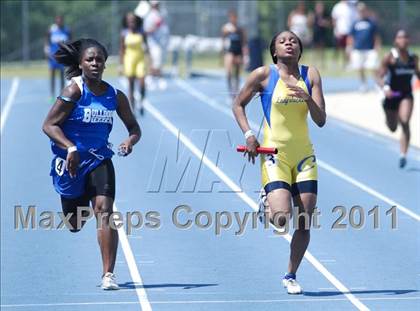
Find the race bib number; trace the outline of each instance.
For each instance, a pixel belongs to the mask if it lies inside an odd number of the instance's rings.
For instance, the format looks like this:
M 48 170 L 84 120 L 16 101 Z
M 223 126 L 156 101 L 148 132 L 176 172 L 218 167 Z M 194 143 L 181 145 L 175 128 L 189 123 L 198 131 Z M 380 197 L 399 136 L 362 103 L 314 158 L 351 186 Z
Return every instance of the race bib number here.
M 64 159 L 57 157 L 55 161 L 55 170 L 58 176 L 62 176 L 64 172 L 66 165 L 66 161 Z
M 275 165 L 277 164 L 277 160 L 275 156 L 272 154 L 268 154 L 266 155 L 265 156 L 265 165 L 270 167 Z

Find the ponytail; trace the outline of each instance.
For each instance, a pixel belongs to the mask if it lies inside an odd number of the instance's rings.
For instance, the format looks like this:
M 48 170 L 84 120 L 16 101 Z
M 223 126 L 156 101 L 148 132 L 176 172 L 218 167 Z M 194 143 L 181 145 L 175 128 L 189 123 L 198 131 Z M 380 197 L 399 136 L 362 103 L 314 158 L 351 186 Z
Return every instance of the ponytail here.
M 105 47 L 97 41 L 93 39 L 80 39 L 70 43 L 59 43 L 59 48 L 54 55 L 55 60 L 66 67 L 65 73 L 65 77 L 69 80 L 74 77 L 82 75 L 82 71 L 79 67 L 80 62 L 84 51 L 88 48 L 92 47 L 96 47 L 102 50 L 104 54 L 106 60 L 108 57 L 108 53 Z

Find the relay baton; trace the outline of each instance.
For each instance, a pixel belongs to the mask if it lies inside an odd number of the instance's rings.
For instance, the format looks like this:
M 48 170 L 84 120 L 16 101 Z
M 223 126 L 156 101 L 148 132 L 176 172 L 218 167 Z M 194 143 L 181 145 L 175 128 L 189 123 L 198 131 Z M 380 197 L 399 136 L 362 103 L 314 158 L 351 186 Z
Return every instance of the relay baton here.
M 262 154 L 277 154 L 278 152 L 277 148 L 265 147 L 257 147 L 257 153 Z M 246 146 L 242 145 L 238 145 L 236 149 L 239 152 L 245 152 L 246 150 Z

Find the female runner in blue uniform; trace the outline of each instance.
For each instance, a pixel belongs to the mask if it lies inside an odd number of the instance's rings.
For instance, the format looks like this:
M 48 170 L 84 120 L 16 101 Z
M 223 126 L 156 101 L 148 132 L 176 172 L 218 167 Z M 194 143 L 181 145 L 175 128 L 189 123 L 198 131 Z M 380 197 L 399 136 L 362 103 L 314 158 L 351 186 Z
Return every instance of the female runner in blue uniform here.
M 118 243 L 118 233 L 109 225 L 115 194 L 115 178 L 114 169 L 111 159 L 113 153 L 108 142 L 109 135 L 113 124 L 113 116 L 115 111 L 124 123 L 129 133 L 129 137 L 118 146 L 120 151 L 124 156 L 130 154 L 134 145 L 139 141 L 141 134 L 140 128 L 131 110 L 126 96 L 121 92 L 102 80 L 102 76 L 108 55 L 106 49 L 98 42 L 92 39 L 82 39 L 66 44 L 61 44 L 55 55 L 57 62 L 66 66 L 66 78 L 71 79 L 71 84 L 64 88 L 49 112 L 43 125 L 43 131 L 51 138 L 51 146 L 54 157 L 52 162 L 51 171 L 54 187 L 61 197 L 62 208 L 65 215 L 72 213 L 69 221 L 72 227 L 70 231 L 75 232 L 79 231 L 83 225 L 78 218 L 78 207 L 87 207 L 91 203 L 97 220 L 101 217 L 101 226 L 98 230 L 98 239 L 101 252 L 103 265 L 102 289 L 118 289 L 113 272 L 115 263 Z
M 71 33 L 68 27 L 64 25 L 64 17 L 59 15 L 55 17 L 55 23 L 50 26 L 47 32 L 45 42 L 44 48 L 44 52 L 48 61 L 50 72 L 50 93 L 52 98 L 56 97 L 55 88 L 55 74 L 57 70 L 60 77 L 60 89 L 64 88 L 64 69 L 63 65 L 56 62 L 54 58 L 54 54 L 59 48 L 59 44 L 62 43 L 67 42 L 71 40 Z
M 389 129 L 393 132 L 397 129 L 399 123 L 402 129 L 402 135 L 400 141 L 400 150 L 401 154 L 399 164 L 400 168 L 405 167 L 407 161 L 406 156 L 408 151 L 410 136 L 410 129 L 409 124 L 411 117 L 413 108 L 412 79 L 413 75 L 417 75 L 420 80 L 420 73 L 418 65 L 418 56 L 409 52 L 408 48 L 409 44 L 408 34 L 403 30 L 399 30 L 395 36 L 394 47 L 384 58 L 378 73 L 379 79 L 378 83 L 383 88 L 385 95 L 383 106 L 386 117 L 386 123 Z

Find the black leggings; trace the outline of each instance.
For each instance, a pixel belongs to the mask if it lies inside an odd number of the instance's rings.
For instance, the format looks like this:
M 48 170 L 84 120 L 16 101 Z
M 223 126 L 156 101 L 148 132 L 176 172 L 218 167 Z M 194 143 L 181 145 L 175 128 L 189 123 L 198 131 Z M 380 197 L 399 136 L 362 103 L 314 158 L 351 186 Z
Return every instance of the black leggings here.
M 66 198 L 61 196 L 62 209 L 65 215 L 69 213 L 77 214 L 77 207 L 88 207 L 91 199 L 96 196 L 101 195 L 111 197 L 114 201 L 115 197 L 115 173 L 113 165 L 111 159 L 106 159 L 97 167 L 93 170 L 86 176 L 85 193 L 81 196 L 77 198 Z

